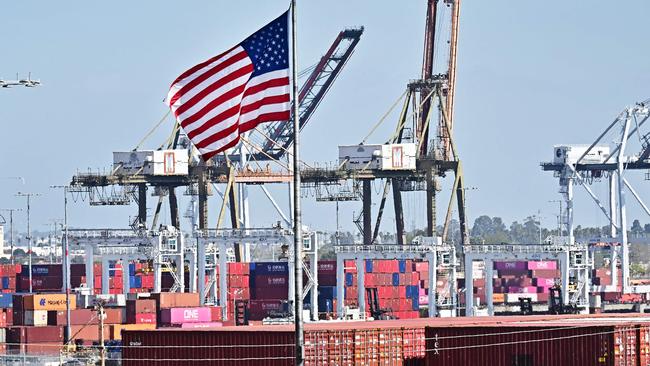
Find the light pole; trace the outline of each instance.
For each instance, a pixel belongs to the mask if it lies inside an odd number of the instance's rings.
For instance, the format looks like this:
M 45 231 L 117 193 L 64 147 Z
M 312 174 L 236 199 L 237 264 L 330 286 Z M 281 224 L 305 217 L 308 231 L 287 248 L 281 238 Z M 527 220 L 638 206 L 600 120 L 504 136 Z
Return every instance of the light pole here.
M 7 209 L 0 209 L 0 211 L 2 211 L 9 212 L 10 222 L 10 251 L 11 249 L 10 256 L 10 262 L 13 266 L 14 262 L 14 247 L 13 232 L 14 234 L 13 225 L 13 212 L 18 212 L 23 210 L 21 209 L 17 209 L 9 208 Z
M 71 285 L 70 280 L 70 264 L 69 257 L 68 234 L 67 211 L 68 195 L 69 186 L 61 185 L 58 186 L 54 185 L 49 188 L 58 189 L 63 189 L 64 197 L 64 210 L 63 233 L 63 238 L 62 242 L 63 246 L 62 254 L 64 273 L 64 285 L 66 296 L 66 329 L 65 340 L 66 344 L 69 342 L 71 334 L 70 323 L 70 289 Z
M 28 259 L 29 281 L 29 292 L 31 293 L 33 292 L 32 281 L 32 259 L 33 255 L 32 248 L 32 240 L 30 228 L 30 205 L 31 197 L 41 196 L 40 194 L 32 193 L 28 193 L 18 192 L 15 196 L 23 197 L 27 197 L 27 229 L 28 251 Z

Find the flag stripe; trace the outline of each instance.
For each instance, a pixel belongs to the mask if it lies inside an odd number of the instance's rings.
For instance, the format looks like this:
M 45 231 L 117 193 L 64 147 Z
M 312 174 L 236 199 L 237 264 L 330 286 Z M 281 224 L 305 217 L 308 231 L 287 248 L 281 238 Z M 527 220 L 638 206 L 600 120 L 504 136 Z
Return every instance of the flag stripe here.
M 206 67 L 210 67 L 212 63 L 220 61 L 221 58 L 227 55 L 232 51 L 241 45 L 236 45 L 230 49 L 201 63 L 200 63 L 189 69 L 176 78 L 172 84 L 172 87 L 179 85 L 183 86 L 182 85 L 182 81 Z
M 202 90 L 179 107 L 174 113 L 178 116 L 182 114 L 212 92 L 216 90 L 220 87 L 225 86 L 241 77 L 248 75 L 252 72 L 253 64 L 249 64 L 225 76 L 221 79 L 210 86 Z M 205 107 L 190 117 L 193 117 L 200 113 L 199 117 L 206 112 Z M 210 102 L 206 106 L 215 104 Z M 223 93 L 225 94 L 230 93 L 229 92 Z
M 212 127 L 216 125 L 224 122 L 231 119 L 236 123 L 239 118 L 238 114 L 240 106 L 238 104 L 234 104 L 233 106 L 225 110 L 212 118 L 208 119 L 205 123 L 192 130 L 187 132 L 188 137 L 191 139 L 203 133 Z
M 224 103 L 230 102 L 234 98 L 238 98 L 245 89 L 245 85 L 241 85 L 227 92 L 212 100 L 204 107 L 198 112 L 192 115 L 186 119 L 181 123 L 184 128 L 192 124 L 197 121 L 201 120 L 205 115 L 211 111 Z
M 277 121 L 290 120 L 290 110 L 285 111 L 268 113 L 260 115 L 255 121 L 240 123 L 240 133 L 243 133 L 253 129 L 260 123 L 265 122 Z
M 211 147 L 198 150 L 202 155 L 205 160 L 208 160 L 219 153 L 237 145 L 240 139 L 239 134 L 240 133 L 236 133 L 236 138 L 228 142 L 222 141 L 226 143 L 218 147 Z
M 180 85 L 181 87 L 171 99 L 169 103 L 173 105 L 177 100 L 200 84 L 214 75 L 219 73 L 230 66 L 234 65 L 243 60 L 247 60 L 246 64 L 250 64 L 250 60 L 244 50 L 241 51 L 224 60 L 205 72 L 192 79 L 184 85 Z
M 227 128 L 221 130 L 196 143 L 196 147 L 203 148 L 229 135 L 234 132 L 237 132 L 239 125 L 235 124 Z

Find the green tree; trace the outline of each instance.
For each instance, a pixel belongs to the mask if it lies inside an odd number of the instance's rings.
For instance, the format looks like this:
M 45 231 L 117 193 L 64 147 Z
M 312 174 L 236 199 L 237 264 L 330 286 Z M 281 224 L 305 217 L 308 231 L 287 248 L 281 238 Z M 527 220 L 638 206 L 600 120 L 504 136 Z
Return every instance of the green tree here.
M 644 229 L 641 225 L 639 220 L 637 219 L 635 219 L 630 230 L 633 236 L 638 237 L 643 233 Z

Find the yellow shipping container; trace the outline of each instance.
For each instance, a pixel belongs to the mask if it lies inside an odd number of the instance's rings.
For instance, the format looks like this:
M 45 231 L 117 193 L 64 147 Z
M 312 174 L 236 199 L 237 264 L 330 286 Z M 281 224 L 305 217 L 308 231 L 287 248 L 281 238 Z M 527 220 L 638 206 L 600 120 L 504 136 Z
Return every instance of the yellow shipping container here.
M 66 294 L 36 294 L 32 295 L 24 296 L 23 301 L 24 301 L 23 306 L 25 310 L 66 310 Z M 76 309 L 76 296 L 70 294 L 70 309 Z
M 124 330 L 152 330 L 156 329 L 156 324 L 114 324 L 110 325 L 111 333 L 111 340 L 121 340 L 122 336 L 121 331 Z
M 502 293 L 496 293 L 498 294 L 493 294 L 493 303 L 501 303 L 505 302 L 505 295 Z

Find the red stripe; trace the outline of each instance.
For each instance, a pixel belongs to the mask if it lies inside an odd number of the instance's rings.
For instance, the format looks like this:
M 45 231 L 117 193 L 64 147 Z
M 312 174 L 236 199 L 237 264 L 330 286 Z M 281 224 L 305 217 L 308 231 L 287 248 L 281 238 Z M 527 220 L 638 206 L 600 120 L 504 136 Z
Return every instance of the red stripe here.
M 252 73 L 254 65 L 250 64 L 226 75 L 201 91 L 188 100 L 183 102 L 175 112 L 176 117 L 180 115 L 195 105 L 205 97 L 214 91 L 227 84 L 247 74 Z M 219 95 L 215 100 L 221 98 L 223 95 Z M 245 83 L 240 86 L 245 87 Z M 194 117 L 196 114 L 189 117 L 190 118 Z M 200 110 L 204 111 L 205 107 Z M 227 91 L 224 95 L 231 91 Z
M 215 142 L 221 140 L 230 135 L 238 130 L 238 124 L 234 124 L 234 125 L 229 127 L 209 136 L 202 140 L 195 143 L 196 148 L 204 148 Z
M 236 48 L 239 44 L 224 52 L 205 61 L 198 64 L 186 71 L 176 78 L 172 84 L 172 86 L 187 77 L 193 74 L 211 63 L 216 61 Z
M 181 125 L 185 128 L 200 119 L 213 109 L 225 102 L 237 97 L 244 91 L 245 85 L 241 85 L 223 94 L 211 101 L 199 111 L 193 115 L 189 116 L 186 120 L 182 120 Z
M 242 105 L 240 115 L 243 115 L 247 113 L 258 109 L 265 105 L 276 104 L 282 103 L 290 101 L 290 97 L 288 93 L 287 94 L 267 96 L 247 105 Z
M 255 94 L 268 88 L 274 87 L 285 86 L 289 85 L 289 77 L 281 77 L 283 78 L 272 79 L 253 86 L 248 87 L 243 96 L 244 97 Z
M 264 122 L 279 121 L 285 121 L 290 119 L 290 111 L 284 111 L 282 112 L 275 112 L 263 114 L 259 116 L 255 119 L 239 125 L 240 134 L 248 131 L 254 129 L 258 125 Z
M 234 146 L 238 143 L 239 143 L 240 138 L 239 134 L 236 139 L 225 145 L 221 148 L 220 149 L 209 152 L 202 155 L 202 156 L 205 162 L 206 161 L 217 154 L 226 150 Z
M 241 105 L 237 104 L 230 108 L 213 117 L 208 120 L 200 126 L 188 133 L 187 132 L 187 136 L 191 139 L 200 134 L 204 132 L 210 128 L 220 123 L 229 118 L 238 114 L 240 106 Z
M 170 100 L 169 104 L 172 105 L 180 98 L 196 86 L 210 77 L 230 66 L 235 63 L 243 59 L 247 58 L 247 54 L 244 50 L 234 55 L 228 59 L 218 64 L 212 68 L 188 83 L 186 85 L 182 86 Z

